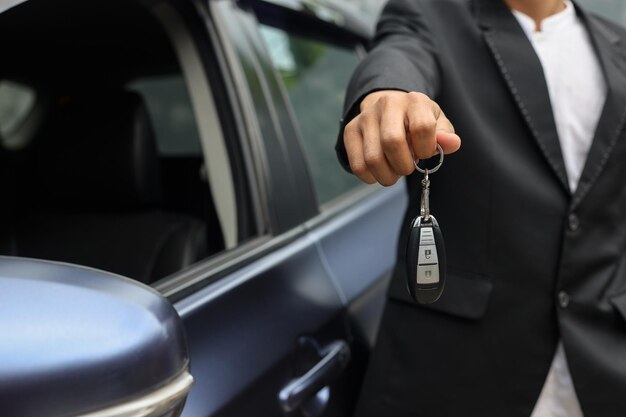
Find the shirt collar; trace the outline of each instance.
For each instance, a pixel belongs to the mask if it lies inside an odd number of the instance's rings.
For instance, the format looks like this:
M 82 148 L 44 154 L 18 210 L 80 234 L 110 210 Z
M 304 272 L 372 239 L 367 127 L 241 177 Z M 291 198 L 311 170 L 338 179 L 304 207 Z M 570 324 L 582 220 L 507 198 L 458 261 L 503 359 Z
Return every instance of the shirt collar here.
M 573 5 L 570 0 L 564 0 L 565 8 L 561 11 L 544 19 L 541 23 L 541 32 L 546 33 L 552 33 L 572 24 L 576 21 L 576 13 Z M 527 15 L 517 10 L 512 10 L 513 15 L 516 17 L 522 28 L 528 37 L 532 36 L 535 31 L 535 21 Z

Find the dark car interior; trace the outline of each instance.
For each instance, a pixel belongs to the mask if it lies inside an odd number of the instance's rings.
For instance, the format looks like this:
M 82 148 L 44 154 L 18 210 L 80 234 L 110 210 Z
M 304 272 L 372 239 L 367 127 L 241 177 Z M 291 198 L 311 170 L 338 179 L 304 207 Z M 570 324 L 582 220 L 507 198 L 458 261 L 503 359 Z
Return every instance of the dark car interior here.
M 2 188 L 2 226 L 0 230 L 0 254 L 63 261 L 98 268 L 150 283 L 224 249 L 224 242 L 208 182 L 203 174 L 204 163 L 193 121 L 169 133 L 169 145 L 162 140 L 164 129 L 157 129 L 162 114 L 185 115 L 185 108 L 159 110 L 168 100 L 170 90 L 146 92 L 132 86 L 145 80 L 153 85 L 184 85 L 176 54 L 166 33 L 159 22 L 148 9 L 138 2 L 118 0 L 99 0 L 86 2 L 31 0 L 0 15 L 0 37 L 4 42 L 0 81 L 32 91 L 32 105 L 21 112 L 19 125 L 0 138 L 0 181 Z M 13 96 L 0 95 L 0 101 L 9 100 L 5 107 L 12 111 Z M 160 103 L 149 100 L 160 95 L 164 98 Z M 175 94 L 186 97 L 183 88 Z M 151 80 L 167 80 L 158 84 Z

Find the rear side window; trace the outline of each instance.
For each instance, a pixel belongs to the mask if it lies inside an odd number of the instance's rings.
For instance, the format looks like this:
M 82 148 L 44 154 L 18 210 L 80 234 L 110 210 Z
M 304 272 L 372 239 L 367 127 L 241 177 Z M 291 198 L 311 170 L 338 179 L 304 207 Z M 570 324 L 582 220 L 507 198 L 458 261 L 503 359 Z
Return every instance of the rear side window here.
M 304 150 L 308 160 L 319 202 L 322 206 L 360 186 L 360 182 L 341 168 L 335 155 L 334 146 L 338 131 L 338 121 L 341 115 L 344 93 L 351 75 L 359 60 L 358 50 L 343 47 L 322 41 L 297 35 L 272 26 L 262 25 L 261 32 L 271 57 L 272 63 L 282 79 L 297 120 L 303 141 Z

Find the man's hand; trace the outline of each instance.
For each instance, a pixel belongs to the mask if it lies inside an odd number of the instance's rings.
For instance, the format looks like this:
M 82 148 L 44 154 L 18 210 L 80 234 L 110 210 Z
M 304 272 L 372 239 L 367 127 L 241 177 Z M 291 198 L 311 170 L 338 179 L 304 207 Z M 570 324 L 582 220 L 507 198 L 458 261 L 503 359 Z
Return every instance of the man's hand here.
M 438 105 L 424 94 L 413 92 L 408 93 L 394 90 L 383 90 L 368 94 L 360 104 L 360 114 L 347 124 L 344 130 L 344 142 L 352 172 L 360 179 L 369 184 L 377 182 L 386 186 L 395 184 L 400 177 L 411 174 L 414 170 L 413 156 L 411 150 L 411 145 L 416 158 L 428 159 L 437 153 L 437 143 L 441 146 L 445 154 L 452 153 L 460 149 L 461 139 L 454 132 L 454 128 Z

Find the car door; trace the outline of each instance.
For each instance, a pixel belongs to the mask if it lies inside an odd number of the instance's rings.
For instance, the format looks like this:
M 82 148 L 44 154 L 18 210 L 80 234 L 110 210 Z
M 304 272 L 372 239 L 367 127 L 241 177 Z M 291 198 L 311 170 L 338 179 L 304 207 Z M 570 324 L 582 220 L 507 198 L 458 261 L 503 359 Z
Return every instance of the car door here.
M 4 223 L 0 236 L 0 254 L 50 259 L 98 268 L 148 283 L 171 301 L 184 322 L 195 381 L 184 410 L 184 416 L 349 416 L 373 341 L 387 278 L 393 263 L 398 226 L 405 201 L 402 187 L 383 188 L 363 185 L 339 168 L 333 149 L 346 79 L 360 58 L 367 32 L 351 12 L 335 9 L 318 2 L 91 0 L 87 2 L 29 0 L 0 15 L 2 36 L 16 40 L 6 52 L 7 61 L 0 76 L 0 131 L 1 183 L 9 202 L 1 207 Z M 139 200 L 132 205 L 127 191 L 146 181 L 159 197 L 152 201 Z M 116 100 L 103 110 L 103 96 L 130 98 L 141 112 L 125 112 Z M 63 162 L 66 131 L 78 147 L 71 164 Z M 126 146 L 138 135 L 152 143 L 149 148 Z M 146 157 L 161 169 L 158 174 L 140 169 Z M 114 117 L 121 117 L 121 131 L 103 130 Z M 102 185 L 82 178 L 98 172 Z M 143 218 L 168 220 L 141 227 Z M 125 371 L 150 376 L 151 368 Z M 99 153 L 105 156 L 99 165 L 88 164 Z M 122 194 L 106 193 L 113 182 Z M 90 142 L 105 154 L 80 145 Z M 62 113 L 69 103 L 79 112 Z M 145 268 L 156 272 L 134 275 Z M 33 28 L 23 37 L 23 27 Z M 145 128 L 135 129 L 137 119 Z
M 196 35 L 200 50 L 211 54 L 210 65 L 230 107 L 219 106 L 225 120 L 224 131 L 232 131 L 229 148 L 232 164 L 246 173 L 244 188 L 256 235 L 238 243 L 231 250 L 155 285 L 174 302 L 185 324 L 195 380 L 183 416 L 267 416 L 290 415 L 343 416 L 351 412 L 374 337 L 387 281 L 395 255 L 395 244 L 405 202 L 402 186 L 387 189 L 364 186 L 340 169 L 333 152 L 343 94 L 349 75 L 362 54 L 362 44 L 367 32 L 350 15 L 319 5 L 308 13 L 304 3 L 294 2 L 290 7 L 264 2 L 211 1 L 197 6 L 205 21 L 206 35 Z M 301 72 L 310 74 L 300 79 L 293 74 Z M 307 98 L 307 91 L 321 93 Z M 293 75 L 281 63 L 292 67 Z

